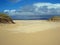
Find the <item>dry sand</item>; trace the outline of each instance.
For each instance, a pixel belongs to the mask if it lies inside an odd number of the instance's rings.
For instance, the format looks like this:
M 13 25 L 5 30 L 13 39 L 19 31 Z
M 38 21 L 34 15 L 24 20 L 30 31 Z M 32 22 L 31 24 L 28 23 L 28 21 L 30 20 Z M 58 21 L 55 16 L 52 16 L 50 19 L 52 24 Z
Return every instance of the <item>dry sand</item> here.
M 15 20 L 16 24 L 0 24 L 0 45 L 60 45 L 60 22 L 51 22 L 44 20 L 24 20 L 26 21 L 22 20 Z

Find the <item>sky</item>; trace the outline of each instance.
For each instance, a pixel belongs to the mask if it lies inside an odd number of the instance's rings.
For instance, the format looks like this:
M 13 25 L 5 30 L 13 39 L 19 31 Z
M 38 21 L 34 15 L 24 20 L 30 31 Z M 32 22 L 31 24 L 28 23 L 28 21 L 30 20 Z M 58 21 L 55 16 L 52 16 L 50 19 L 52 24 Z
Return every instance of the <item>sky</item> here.
M 47 2 L 52 3 L 60 3 L 60 0 L 56 1 L 58 0 L 0 0 L 0 11 L 3 11 L 5 9 L 17 9 L 22 6 L 26 5 L 30 5 L 35 3 L 39 3 L 43 2 L 46 3 L 44 2 L 49 3 Z
M 10 15 L 60 15 L 60 0 L 0 0 L 0 12 L 8 13 Z

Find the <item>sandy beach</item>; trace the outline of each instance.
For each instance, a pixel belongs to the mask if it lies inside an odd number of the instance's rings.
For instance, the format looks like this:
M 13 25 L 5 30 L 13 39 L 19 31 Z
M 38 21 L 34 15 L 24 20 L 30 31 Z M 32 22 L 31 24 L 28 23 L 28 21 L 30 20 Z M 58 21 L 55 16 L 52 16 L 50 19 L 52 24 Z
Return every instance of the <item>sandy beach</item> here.
M 26 21 L 22 20 L 14 20 L 16 24 L 0 24 L 0 45 L 60 45 L 60 22 L 54 22 L 43 20 L 24 20 Z

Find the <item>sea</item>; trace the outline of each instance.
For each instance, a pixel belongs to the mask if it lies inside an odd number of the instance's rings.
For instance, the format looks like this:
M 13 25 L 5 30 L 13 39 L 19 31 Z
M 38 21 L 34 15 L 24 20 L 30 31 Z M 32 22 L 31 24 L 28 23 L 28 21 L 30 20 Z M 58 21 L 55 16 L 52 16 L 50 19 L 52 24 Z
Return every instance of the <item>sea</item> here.
M 47 20 L 54 16 L 60 16 L 60 15 L 15 15 L 10 17 L 13 19 L 16 20 Z

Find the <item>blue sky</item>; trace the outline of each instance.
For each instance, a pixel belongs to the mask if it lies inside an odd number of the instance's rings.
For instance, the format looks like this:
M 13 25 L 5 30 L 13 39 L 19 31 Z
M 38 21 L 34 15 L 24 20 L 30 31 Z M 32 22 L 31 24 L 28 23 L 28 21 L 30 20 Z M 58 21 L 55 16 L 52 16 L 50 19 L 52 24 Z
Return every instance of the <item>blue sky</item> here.
M 60 0 L 0 0 L 0 12 L 8 13 L 8 14 L 12 16 L 17 15 L 15 16 L 20 15 L 21 16 L 22 15 L 26 16 L 24 15 L 31 15 L 29 16 L 34 15 L 60 15 Z
M 17 9 L 22 6 L 27 5 L 34 4 L 32 3 L 44 2 L 56 3 L 60 3 L 60 0 L 0 0 L 0 11 L 3 11 L 5 9 Z

